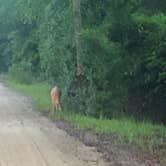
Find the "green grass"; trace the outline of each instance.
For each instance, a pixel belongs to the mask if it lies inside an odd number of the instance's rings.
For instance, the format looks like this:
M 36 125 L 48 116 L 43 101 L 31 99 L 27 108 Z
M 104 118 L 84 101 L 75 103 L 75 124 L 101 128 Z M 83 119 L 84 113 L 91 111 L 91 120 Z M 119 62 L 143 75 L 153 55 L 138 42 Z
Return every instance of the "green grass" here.
M 7 85 L 19 91 L 28 96 L 32 97 L 32 98 L 36 103 L 39 109 L 39 110 L 47 112 L 50 110 L 51 103 L 50 92 L 50 88 L 48 84 L 46 83 L 39 83 L 27 85 L 28 84 L 21 84 L 14 81 L 11 81 L 11 80 L 7 82 Z
M 65 118 L 65 119 L 70 121 L 77 125 L 80 128 L 88 128 L 92 129 L 96 132 L 101 133 L 113 133 L 117 134 L 120 142 L 122 143 L 127 141 L 127 142 L 138 145 L 143 148 L 152 151 L 156 150 L 154 149 L 165 144 L 164 139 L 166 136 L 166 128 L 162 125 L 153 124 L 149 122 L 137 122 L 133 119 L 125 118 L 107 120 L 109 119 L 97 119 L 80 115 L 71 115 L 66 113 Z
M 155 124 L 151 124 L 153 123 L 147 121 L 139 122 L 131 118 L 127 118 L 113 119 L 110 120 L 106 119 L 96 119 L 94 118 L 72 113 L 68 111 L 65 111 L 60 117 L 75 124 L 77 127 L 82 128 L 88 128 L 100 133 L 113 133 L 117 135 L 119 139 L 117 139 L 121 142 L 125 142 L 126 141 L 130 143 L 135 144 L 145 149 L 147 149 L 151 151 L 151 152 L 156 151 L 160 148 L 166 146 L 166 141 L 165 143 L 166 135 L 166 127 L 162 125 Z M 50 94 L 50 88 L 48 84 L 44 83 L 38 83 L 31 85 L 20 84 L 12 81 L 8 81 L 8 85 L 22 92 L 27 95 L 32 97 L 36 102 L 38 106 L 38 108 L 42 111 L 48 112 L 49 109 L 51 105 Z

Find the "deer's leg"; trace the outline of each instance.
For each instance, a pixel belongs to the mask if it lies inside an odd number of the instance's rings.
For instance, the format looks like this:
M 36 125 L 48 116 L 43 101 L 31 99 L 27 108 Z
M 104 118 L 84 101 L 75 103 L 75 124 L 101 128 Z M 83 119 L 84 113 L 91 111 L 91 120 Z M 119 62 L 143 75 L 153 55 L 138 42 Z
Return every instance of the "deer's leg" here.
M 61 103 L 58 104 L 59 110 L 60 111 L 62 111 L 62 107 Z
M 53 103 L 52 106 L 51 110 L 50 115 L 53 116 L 55 111 L 55 105 Z
M 58 109 L 58 105 L 56 103 L 55 108 L 56 113 Z

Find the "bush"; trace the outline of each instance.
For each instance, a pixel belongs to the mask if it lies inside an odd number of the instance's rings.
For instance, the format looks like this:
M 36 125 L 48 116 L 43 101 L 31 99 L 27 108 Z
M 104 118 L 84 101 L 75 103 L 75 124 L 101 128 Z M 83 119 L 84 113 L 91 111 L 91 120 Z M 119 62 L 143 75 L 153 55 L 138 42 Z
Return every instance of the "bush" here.
M 8 74 L 9 78 L 10 78 L 16 81 L 17 82 L 22 83 L 29 84 L 33 82 L 33 78 L 32 73 L 30 69 L 31 65 L 27 63 L 23 62 L 20 63 L 22 64 L 17 65 L 19 64 L 15 64 L 10 67 L 9 70 Z

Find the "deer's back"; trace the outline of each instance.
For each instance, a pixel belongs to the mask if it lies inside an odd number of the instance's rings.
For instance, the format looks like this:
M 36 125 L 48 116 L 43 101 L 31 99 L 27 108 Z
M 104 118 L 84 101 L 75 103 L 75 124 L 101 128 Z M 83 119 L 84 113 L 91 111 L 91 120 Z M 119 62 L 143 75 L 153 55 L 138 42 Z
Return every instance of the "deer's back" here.
M 60 102 L 61 92 L 59 88 L 58 87 L 54 87 L 51 91 L 51 95 L 53 102 L 58 103 Z

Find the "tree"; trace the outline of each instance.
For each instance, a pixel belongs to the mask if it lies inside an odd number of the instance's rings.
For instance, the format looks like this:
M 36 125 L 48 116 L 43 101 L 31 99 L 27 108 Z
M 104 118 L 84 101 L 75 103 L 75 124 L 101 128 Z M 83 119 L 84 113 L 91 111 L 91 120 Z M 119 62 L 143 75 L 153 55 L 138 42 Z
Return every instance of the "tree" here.
M 81 75 L 85 74 L 83 72 L 83 67 L 81 61 L 81 57 L 83 52 L 82 49 L 81 31 L 82 29 L 81 8 L 81 0 L 72 0 L 73 7 L 74 19 L 74 23 L 75 35 L 76 51 L 77 67 L 77 74 L 78 76 Z

